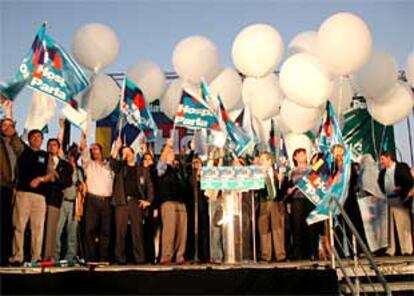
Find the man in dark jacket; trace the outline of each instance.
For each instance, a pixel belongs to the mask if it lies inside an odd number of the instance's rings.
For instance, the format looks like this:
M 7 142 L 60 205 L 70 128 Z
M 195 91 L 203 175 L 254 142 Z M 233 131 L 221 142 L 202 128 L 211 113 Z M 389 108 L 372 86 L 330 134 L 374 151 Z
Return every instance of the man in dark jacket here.
M 266 171 L 265 182 L 265 188 L 259 192 L 260 198 L 258 224 L 258 228 L 260 237 L 261 255 L 261 260 L 269 262 L 272 257 L 272 248 L 274 251 L 277 262 L 286 260 L 285 239 L 285 218 L 286 212 L 283 200 L 286 193 L 287 181 L 282 173 L 279 173 L 273 170 L 274 159 L 271 153 L 267 152 L 263 152 L 260 156 L 260 163 Z
M 30 219 L 32 241 L 31 247 L 32 261 L 36 261 L 41 259 L 44 225 L 46 210 L 46 205 L 45 198 L 46 188 L 45 183 L 51 182 L 55 179 L 55 175 L 48 164 L 49 162 L 49 154 L 45 151 L 41 150 L 41 146 L 43 141 L 43 133 L 39 130 L 32 130 L 28 133 L 28 137 L 30 146 L 25 146 L 22 152 L 17 159 L 17 167 L 16 171 L 17 175 L 16 198 L 13 214 L 14 229 L 13 252 L 10 262 L 13 265 L 21 265 L 24 259 L 23 249 L 24 243 L 24 234 L 26 225 Z
M 131 228 L 133 248 L 133 256 L 136 264 L 145 263 L 143 224 L 144 209 L 150 205 L 154 198 L 154 193 L 153 185 L 148 170 L 136 164 L 135 151 L 130 147 L 122 147 L 122 140 L 118 138 L 111 154 L 110 165 L 115 174 L 113 196 L 113 203 L 115 207 L 116 240 L 115 249 L 115 259 L 118 264 L 126 264 L 125 247 L 125 239 L 127 230 L 128 220 L 131 222 Z M 118 154 L 121 149 L 122 160 L 118 160 Z
M 59 157 L 61 145 L 58 139 L 54 138 L 50 138 L 47 144 L 47 148 L 49 155 L 49 165 L 54 175 L 54 181 L 48 183 L 46 187 L 46 194 L 47 212 L 45 245 L 44 256 L 45 259 L 56 259 L 56 245 L 57 227 L 59 219 L 60 210 L 63 200 L 63 190 L 72 184 L 72 179 L 73 167 L 66 161 Z
M 180 169 L 180 166 L 175 163 L 175 156 L 172 143 L 168 141 L 161 154 L 157 168 L 159 177 L 161 206 L 162 232 L 162 241 L 161 264 L 170 264 L 174 256 L 177 264 L 184 264 L 184 255 L 186 247 L 187 231 L 187 210 L 184 202 L 185 198 L 184 194 L 185 190 L 185 179 L 184 175 Z
M 0 123 L 1 128 L 0 143 L 0 210 L 1 216 L 0 223 L 0 232 L 1 242 L 0 249 L 1 253 L 0 258 L 0 265 L 4 266 L 8 264 L 8 259 L 12 254 L 13 225 L 12 218 L 13 208 L 12 204 L 15 185 L 15 177 L 17 157 L 24 150 L 24 145 L 18 136 L 15 128 L 15 124 L 12 118 L 12 102 L 7 100 L 3 104 L 6 110 L 6 116 Z
M 406 205 L 408 193 L 413 185 L 413 180 L 410 173 L 410 169 L 408 165 L 404 163 L 397 162 L 393 153 L 389 152 L 382 152 L 380 159 L 382 169 L 379 175 L 378 182 L 383 193 L 386 194 L 389 207 L 389 217 L 390 221 L 389 225 L 390 229 L 390 235 L 389 239 L 390 243 L 389 247 L 386 252 L 389 256 L 394 256 L 396 251 L 396 245 L 395 240 L 394 227 L 396 228 L 402 255 L 411 255 L 413 251 L 413 247 L 409 207 Z

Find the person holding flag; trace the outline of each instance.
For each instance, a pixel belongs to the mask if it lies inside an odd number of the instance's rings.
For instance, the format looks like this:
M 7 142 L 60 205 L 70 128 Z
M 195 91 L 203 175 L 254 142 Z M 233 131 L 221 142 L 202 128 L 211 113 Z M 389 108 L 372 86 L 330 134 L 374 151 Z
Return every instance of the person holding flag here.
M 132 244 L 134 260 L 136 264 L 141 264 L 145 262 L 144 239 L 144 231 L 143 227 L 144 211 L 151 203 L 154 199 L 154 193 L 153 184 L 150 177 L 149 171 L 136 164 L 135 153 L 133 149 L 127 146 L 122 146 L 122 142 L 120 137 L 118 137 L 111 153 L 110 165 L 115 174 L 114 180 L 113 201 L 115 208 L 115 226 L 116 232 L 115 255 L 115 260 L 117 264 L 126 264 L 125 241 L 127 230 L 129 220 L 131 224 Z M 120 153 L 121 160 L 117 159 Z
M 293 153 L 293 162 L 295 166 L 290 172 L 289 183 L 289 189 L 287 190 L 288 198 L 290 205 L 292 218 L 291 221 L 292 229 L 291 227 L 293 242 L 293 255 L 295 260 L 302 260 L 309 259 L 314 260 L 318 258 L 318 250 L 319 236 L 317 228 L 313 225 L 307 226 L 306 219 L 309 214 L 315 207 L 295 185 L 299 182 L 309 170 L 306 149 L 302 148 L 297 148 Z

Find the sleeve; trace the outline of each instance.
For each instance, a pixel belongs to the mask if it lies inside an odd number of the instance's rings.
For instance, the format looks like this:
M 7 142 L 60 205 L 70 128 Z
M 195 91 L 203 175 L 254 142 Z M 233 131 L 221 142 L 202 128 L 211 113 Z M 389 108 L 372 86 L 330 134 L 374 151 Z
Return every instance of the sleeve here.
M 26 147 L 26 145 L 20 137 L 18 137 L 17 133 L 11 138 L 11 142 L 10 143 L 12 148 L 16 155 L 16 156 L 20 156 Z
M 89 149 L 84 149 L 86 150 L 82 151 L 81 157 L 82 163 L 83 168 L 86 170 L 90 163 L 90 154 Z
M 110 169 L 116 173 L 118 173 L 120 171 L 122 162 L 118 160 L 111 157 L 109 161 L 109 165 Z
M 399 182 L 398 182 L 401 187 L 401 189 L 400 193 L 402 197 L 406 197 L 408 194 L 413 185 L 413 179 L 411 175 L 410 169 L 408 165 L 404 163 L 403 162 L 400 166 L 399 171 Z
M 165 173 L 167 169 L 167 165 L 168 167 L 167 163 L 166 163 L 159 161 L 157 165 L 157 173 L 159 177 L 165 174 Z
M 63 162 L 61 171 L 59 173 L 59 177 L 56 181 L 63 187 L 61 188 L 66 188 L 72 185 L 72 179 L 73 169 L 71 165 L 68 162 L 61 160 Z

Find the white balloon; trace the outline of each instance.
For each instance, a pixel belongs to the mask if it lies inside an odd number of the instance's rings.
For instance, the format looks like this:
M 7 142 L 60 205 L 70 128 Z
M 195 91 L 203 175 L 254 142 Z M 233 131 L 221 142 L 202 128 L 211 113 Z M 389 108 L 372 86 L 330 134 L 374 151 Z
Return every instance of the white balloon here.
M 236 106 L 237 108 L 232 109 L 234 110 L 228 111 L 228 112 L 230 119 L 234 121 L 240 116 L 243 111 L 244 107 L 243 103 L 240 100 L 241 104 L 239 102 Z
M 307 136 L 303 134 L 291 133 L 287 135 L 286 134 L 285 139 L 286 147 L 291 167 L 294 167 L 293 160 L 293 154 L 296 149 L 302 148 L 306 150 L 308 158 L 308 160 L 310 159 L 310 155 L 313 145 L 312 141 L 310 140 L 308 136 Z
M 355 72 L 363 66 L 367 61 L 371 53 L 372 39 L 370 30 L 365 22 L 359 17 L 350 13 L 342 12 L 334 15 L 325 20 L 320 27 L 318 33 L 318 38 L 317 42 L 319 56 L 324 64 L 328 66 L 331 72 L 338 75 L 346 75 Z
M 163 96 L 160 100 L 160 109 L 165 115 L 171 119 L 173 119 L 174 118 L 182 95 L 183 89 L 183 79 L 179 78 L 172 81 L 167 88 Z
M 333 85 L 333 89 L 330 98 L 332 104 L 336 114 L 338 116 L 349 108 L 352 101 L 353 95 L 354 97 L 355 92 L 352 86 L 349 78 L 343 77 L 335 77 Z
M 282 119 L 281 116 L 281 114 L 276 115 L 274 118 L 276 124 L 277 130 L 278 130 L 283 134 L 287 134 L 292 131 L 290 129 Z M 283 102 L 282 103 L 283 105 Z
M 151 102 L 155 100 L 160 98 L 165 90 L 166 85 L 166 81 L 164 73 L 162 69 L 156 64 L 150 61 L 140 61 L 132 66 L 128 69 L 127 74 L 128 78 L 132 80 L 142 91 L 147 102 Z
M 244 80 L 242 89 L 242 93 L 243 101 L 248 104 L 253 116 L 261 120 L 265 120 L 278 114 L 283 96 L 283 92 L 281 90 L 277 76 L 273 73 L 272 73 L 262 78 L 257 78 L 249 77 Z
M 367 104 L 368 110 L 372 117 L 377 121 L 384 125 L 391 125 L 399 122 L 408 116 L 412 111 L 414 105 L 412 92 L 409 88 L 401 83 L 397 82 L 393 88 L 386 94 L 380 99 L 381 103 L 376 102 L 371 100 L 367 100 Z
M 280 84 L 287 98 L 305 107 L 317 107 L 325 103 L 332 91 L 332 81 L 330 75 L 318 58 L 307 53 L 300 53 L 292 56 L 285 61 L 281 68 L 280 75 Z
M 76 60 L 79 63 L 88 69 L 96 73 L 105 67 L 113 63 L 118 55 L 119 49 L 119 42 L 117 36 L 111 28 L 103 24 L 97 23 L 90 23 L 79 28 L 75 33 L 72 42 L 72 51 Z
M 96 121 L 104 118 L 110 114 L 119 104 L 120 94 L 120 89 L 116 83 L 112 78 L 105 74 L 101 73 L 96 76 L 92 83 L 92 85 L 87 95 L 86 102 L 83 102 L 85 108 L 91 116 L 91 120 Z
M 218 64 L 206 75 L 205 80 L 208 83 L 210 83 L 222 73 L 226 67 L 220 64 Z
M 406 70 L 405 74 L 408 82 L 411 87 L 414 88 L 414 52 L 410 52 L 412 53 L 408 56 L 405 69 Z
M 282 58 L 283 50 L 283 41 L 279 32 L 272 26 L 265 24 L 255 24 L 244 28 L 243 30 L 238 33 L 233 43 L 232 50 L 232 56 L 233 62 L 237 69 L 246 76 L 261 77 L 274 71 Z
M 388 52 L 380 50 L 375 50 L 366 64 L 362 67 L 360 71 L 355 74 L 356 83 L 357 83 L 360 91 L 364 97 L 376 100 L 392 88 L 398 79 L 398 65 L 396 59 Z
M 297 53 L 302 53 L 302 52 L 311 54 L 316 56 L 318 55 L 317 46 L 317 36 L 318 32 L 314 31 L 305 31 L 298 34 L 293 38 L 289 44 L 288 49 L 288 57 L 289 57 Z
M 219 94 L 227 110 L 233 110 L 234 108 L 241 99 L 242 81 L 240 76 L 237 71 L 232 68 L 228 67 L 223 71 L 221 73 L 210 85 L 210 93 L 214 98 Z
M 318 108 L 309 108 L 303 107 L 285 98 L 281 105 L 280 115 L 283 122 L 292 132 L 297 133 L 302 133 L 312 129 L 316 126 L 320 124 L 322 116 L 322 111 Z
M 252 123 L 254 131 L 255 131 L 259 141 L 259 143 L 267 145 L 269 140 L 271 125 L 271 121 L 270 119 L 266 120 L 261 120 L 253 116 L 252 117 Z
M 207 77 L 210 73 L 216 69 L 219 62 L 219 55 L 216 46 L 208 38 L 201 36 L 190 36 L 180 41 L 176 46 L 173 53 L 172 62 L 177 73 L 180 77 L 193 83 L 198 84 L 201 80 L 203 78 Z

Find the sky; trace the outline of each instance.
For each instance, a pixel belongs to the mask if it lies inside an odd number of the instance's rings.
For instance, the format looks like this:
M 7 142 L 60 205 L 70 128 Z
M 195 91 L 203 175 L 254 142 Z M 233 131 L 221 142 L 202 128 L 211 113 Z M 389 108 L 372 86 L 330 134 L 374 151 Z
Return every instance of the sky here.
M 318 29 L 323 20 L 335 13 L 345 11 L 354 13 L 363 18 L 371 29 L 375 48 L 387 50 L 395 56 L 402 70 L 405 61 L 414 44 L 413 21 L 414 1 L 410 0 L 401 1 L 345 0 L 341 1 L 333 0 L 284 1 L 260 0 L 245 1 L 227 0 L 194 0 L 172 1 L 163 0 L 111 1 L 98 0 L 86 1 L 38 1 L 0 0 L 0 80 L 7 80 L 14 76 L 35 35 L 38 28 L 43 21 L 48 20 L 48 33 L 70 52 L 72 36 L 78 28 L 88 23 L 99 22 L 110 26 L 117 34 L 120 44 L 120 52 L 115 62 L 104 70 L 108 72 L 123 72 L 131 65 L 140 60 L 149 59 L 160 65 L 166 71 L 174 71 L 171 61 L 174 48 L 179 40 L 191 35 L 204 35 L 216 44 L 220 54 L 220 62 L 224 65 L 232 66 L 231 53 L 232 42 L 239 31 L 246 26 L 257 23 L 265 23 L 274 26 L 282 35 L 286 47 L 290 40 L 299 32 Z M 18 123 L 17 127 L 21 132 L 30 104 L 30 91 L 25 90 L 15 102 L 15 117 Z M 403 121 L 396 126 L 396 141 L 404 161 L 411 163 L 409 152 L 407 122 Z M 50 126 L 50 135 L 56 133 L 53 122 Z M 409 119 L 414 131 L 414 119 L 412 113 Z

